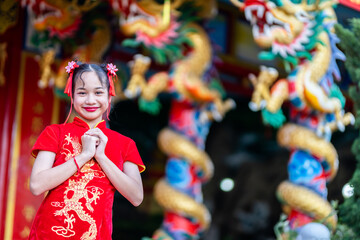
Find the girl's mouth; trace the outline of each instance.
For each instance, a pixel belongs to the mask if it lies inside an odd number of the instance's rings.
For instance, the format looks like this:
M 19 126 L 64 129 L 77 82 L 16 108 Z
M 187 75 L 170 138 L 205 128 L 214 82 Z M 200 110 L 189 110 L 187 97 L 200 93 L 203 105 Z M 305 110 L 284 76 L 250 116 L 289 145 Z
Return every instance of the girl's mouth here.
M 85 110 L 89 112 L 93 112 L 97 110 L 99 108 L 97 107 L 84 107 Z

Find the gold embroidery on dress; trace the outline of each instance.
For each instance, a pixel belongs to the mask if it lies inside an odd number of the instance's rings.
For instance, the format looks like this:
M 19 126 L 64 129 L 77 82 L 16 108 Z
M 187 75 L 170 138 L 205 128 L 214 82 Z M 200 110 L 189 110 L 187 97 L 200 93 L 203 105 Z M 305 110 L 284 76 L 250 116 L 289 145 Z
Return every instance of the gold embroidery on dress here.
M 65 155 L 65 161 L 67 161 L 75 156 L 76 156 L 81 153 L 82 147 L 77 137 L 71 138 L 70 133 L 67 135 L 65 135 L 65 141 L 66 141 L 63 145 L 62 149 L 65 151 L 61 153 Z M 71 145 L 73 149 L 73 151 L 69 150 L 66 146 L 69 146 L 67 145 Z
M 88 183 L 95 178 L 104 178 L 105 176 L 104 172 L 100 170 L 95 170 L 90 167 L 97 165 L 96 161 L 92 159 L 83 166 L 80 170 L 82 174 L 80 179 L 70 179 L 67 187 L 64 193 L 64 202 L 52 202 L 51 205 L 55 207 L 60 207 L 61 209 L 54 212 L 54 216 L 65 216 L 64 222 L 66 226 L 53 226 L 51 229 L 57 234 L 64 237 L 71 237 L 75 235 L 75 231 L 73 229 L 73 223 L 77 220 L 71 212 L 75 212 L 80 220 L 89 223 L 90 225 L 89 229 L 81 236 L 81 240 L 92 240 L 96 239 L 97 231 L 96 223 L 92 216 L 85 211 L 80 199 L 86 199 L 85 207 L 91 212 L 95 211 L 91 205 L 93 202 L 96 206 L 97 201 L 104 192 L 104 190 L 95 186 L 87 186 Z M 81 152 L 81 145 L 78 140 L 70 137 L 69 133 L 64 139 L 68 142 L 63 144 L 63 149 L 67 150 L 66 154 L 66 161 Z M 71 144 L 74 151 L 73 153 L 64 146 Z

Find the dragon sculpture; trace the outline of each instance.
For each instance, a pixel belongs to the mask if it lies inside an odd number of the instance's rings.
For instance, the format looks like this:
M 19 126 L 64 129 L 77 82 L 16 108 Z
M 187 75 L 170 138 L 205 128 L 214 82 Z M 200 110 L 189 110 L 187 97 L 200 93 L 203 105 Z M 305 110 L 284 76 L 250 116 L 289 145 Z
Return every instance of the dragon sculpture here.
M 212 63 L 213 55 L 210 41 L 204 29 L 193 21 L 190 16 L 205 17 L 210 16 L 214 5 L 214 1 L 190 1 L 182 0 L 166 1 L 163 6 L 153 1 L 112 1 L 112 6 L 120 15 L 120 26 L 123 33 L 129 37 L 135 35 L 135 39 L 125 39 L 124 45 L 136 47 L 142 45 L 158 63 L 170 63 L 169 71 L 156 72 L 147 80 L 145 75 L 151 64 L 150 58 L 137 54 L 131 64 L 131 77 L 124 92 L 127 97 L 132 98 L 139 97 L 140 108 L 156 113 L 160 109 L 158 95 L 163 92 L 169 93 L 172 100 L 168 126 L 160 131 L 158 138 L 158 145 L 163 152 L 169 156 L 165 168 L 165 177 L 157 182 L 154 188 L 154 196 L 157 201 L 165 210 L 163 225 L 153 234 L 153 239 L 198 239 L 200 234 L 209 227 L 211 215 L 203 203 L 201 186 L 213 175 L 213 165 L 205 150 L 205 142 L 209 129 L 212 120 L 221 120 L 225 113 L 234 107 L 234 102 L 229 99 L 224 101 L 220 90 L 213 88 L 216 76 Z M 186 18 L 181 18 L 184 13 L 180 9 L 192 9 L 194 3 L 197 9 L 203 9 L 200 13 L 188 14 Z
M 251 23 L 254 40 L 258 45 L 267 50 L 260 53 L 260 59 L 271 60 L 277 58 L 283 60 L 288 75 L 284 78 L 278 80 L 278 73 L 276 69 L 262 66 L 258 77 L 252 75 L 248 76 L 255 87 L 249 107 L 253 110 L 261 110 L 264 122 L 278 128 L 277 139 L 279 144 L 290 149 L 291 153 L 288 165 L 289 180 L 282 182 L 277 188 L 277 197 L 283 205 L 283 209 L 289 222 L 290 230 L 283 233 L 283 238 L 288 239 L 291 232 L 300 235 L 311 225 L 315 222 L 320 222 L 319 227 L 328 226 L 327 240 L 331 231 L 336 228 L 337 216 L 327 198 L 326 183 L 335 177 L 338 167 L 338 157 L 336 149 L 330 142 L 332 132 L 337 130 L 344 131 L 345 126 L 354 123 L 354 116 L 350 113 L 344 113 L 345 99 L 334 80 L 340 80 L 340 73 L 336 60 L 345 60 L 345 56 L 336 46 L 339 40 L 334 33 L 333 28 L 336 18 L 333 8 L 334 1 L 262 0 L 246 0 L 242 2 L 231 0 L 244 13 L 247 20 Z M 289 101 L 289 122 L 285 124 L 286 119 L 281 108 L 285 101 Z M 324 237 L 323 232 L 317 229 L 314 237 Z
M 10 28 L 16 24 L 18 20 L 19 8 L 19 3 L 13 0 L 5 0 L 0 2 L 0 35 L 3 34 Z
M 5 0 L 0 2 L 0 35 L 4 34 L 7 30 L 16 24 L 18 20 L 19 5 L 16 1 L 10 0 Z M 5 85 L 5 75 L 4 75 L 6 60 L 8 55 L 7 48 L 7 43 L 5 42 L 0 42 L 0 87 Z
M 95 16 L 95 17 L 90 16 L 90 21 L 84 19 L 84 15 L 100 5 L 101 1 L 84 1 L 38 0 L 36 1 L 30 1 L 27 5 L 31 11 L 36 16 L 33 22 L 33 26 L 39 35 L 45 36 L 42 44 L 46 45 L 46 51 L 43 52 L 39 63 L 41 75 L 38 84 L 40 88 L 44 88 L 53 85 L 56 92 L 62 96 L 62 93 L 68 77 L 64 69 L 68 62 L 75 59 L 85 62 L 101 62 L 105 53 L 108 49 L 110 45 L 112 36 L 108 20 L 102 17 Z M 62 54 L 65 59 L 59 64 L 58 71 L 53 71 L 52 65 L 54 64 L 56 55 L 56 43 L 60 43 L 64 50 Z M 82 22 L 86 22 L 86 27 L 82 27 Z M 79 38 L 82 42 L 77 42 Z M 117 90 L 120 88 L 117 85 Z

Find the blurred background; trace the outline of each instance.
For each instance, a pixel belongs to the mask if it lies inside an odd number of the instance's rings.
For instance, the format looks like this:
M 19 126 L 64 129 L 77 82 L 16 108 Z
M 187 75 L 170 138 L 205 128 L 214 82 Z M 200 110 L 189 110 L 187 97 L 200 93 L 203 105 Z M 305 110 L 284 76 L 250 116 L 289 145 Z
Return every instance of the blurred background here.
M 274 226 L 279 220 L 282 211 L 281 206 L 275 195 L 276 189 L 280 182 L 287 179 L 287 163 L 289 156 L 289 151 L 279 146 L 276 141 L 276 130 L 263 124 L 260 112 L 252 112 L 248 106 L 251 96 L 252 88 L 248 78 L 249 73 L 258 73 L 259 65 L 274 66 L 281 74 L 285 74 L 282 64 L 276 61 L 264 62 L 257 59 L 260 49 L 253 41 L 250 25 L 241 12 L 228 1 L 217 1 L 217 14 L 212 18 L 204 22 L 209 36 L 215 47 L 218 59 L 215 64 L 227 96 L 236 102 L 236 108 L 228 112 L 221 122 L 215 122 L 211 125 L 205 148 L 215 166 L 214 176 L 203 187 L 204 202 L 213 217 L 210 227 L 200 238 L 206 240 L 225 240 L 240 239 L 255 240 L 275 239 Z M 67 53 L 67 49 L 63 47 L 64 40 L 49 42 L 49 36 L 38 34 L 33 26 L 34 14 L 28 8 L 32 1 L 18 1 L 2 0 L 0 4 L 0 44 L 6 44 L 0 55 L 2 72 L 5 78 L 0 85 L 0 214 L 0 239 L 26 239 L 34 216 L 42 198 L 32 196 L 28 187 L 29 177 L 34 159 L 30 155 L 30 150 L 38 135 L 47 124 L 64 122 L 69 108 L 69 101 L 50 87 L 42 88 L 38 85 L 41 69 L 41 55 L 51 46 L 57 50 L 53 69 L 60 65 L 60 61 Z M 162 107 L 158 115 L 153 115 L 140 111 L 136 100 L 120 99 L 114 101 L 108 124 L 110 128 L 134 139 L 147 169 L 142 173 L 145 195 L 144 201 L 139 207 L 135 208 L 119 194 L 115 194 L 113 217 L 113 239 L 139 239 L 152 236 L 153 232 L 162 224 L 163 210 L 153 198 L 153 186 L 165 173 L 165 164 L 168 157 L 157 147 L 157 136 L 160 130 L 167 126 L 170 106 L 170 97 L 164 94 L 159 96 Z M 122 42 L 125 38 L 121 31 L 108 3 L 104 1 L 99 5 L 82 15 L 80 36 L 72 36 L 73 42 L 67 44 L 81 44 L 77 42 L 86 38 L 87 23 L 97 15 L 108 22 L 112 33 L 110 46 L 105 55 L 104 62 L 115 62 L 119 69 L 118 75 L 121 83 L 125 84 L 130 75 L 130 70 L 127 64 L 133 57 L 137 50 L 123 46 Z M 328 199 L 343 202 L 342 188 L 352 176 L 356 165 L 355 159 L 351 151 L 351 146 L 358 134 L 353 127 L 347 127 L 345 132 L 338 132 L 333 135 L 332 143 L 338 151 L 340 163 L 339 171 L 334 180 L 328 184 Z M 359 6 L 353 2 L 342 1 L 335 9 L 339 23 L 345 27 L 349 27 L 349 19 L 360 17 Z M 345 96 L 351 81 L 343 63 L 339 62 L 342 78 L 341 88 Z M 152 63 L 150 73 L 165 69 L 169 66 Z M 352 111 L 351 99 L 347 99 L 347 110 Z

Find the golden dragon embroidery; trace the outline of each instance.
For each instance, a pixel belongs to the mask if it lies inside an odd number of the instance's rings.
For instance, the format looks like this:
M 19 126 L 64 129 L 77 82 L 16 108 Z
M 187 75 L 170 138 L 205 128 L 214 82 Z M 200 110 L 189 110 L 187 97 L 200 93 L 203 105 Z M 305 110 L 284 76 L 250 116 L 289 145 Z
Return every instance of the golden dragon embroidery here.
M 64 194 L 64 202 L 52 202 L 51 205 L 62 209 L 54 211 L 54 216 L 64 216 L 64 222 L 67 226 L 53 226 L 51 229 L 59 235 L 66 237 L 70 237 L 75 235 L 74 224 L 76 219 L 73 213 L 81 220 L 90 224 L 89 230 L 82 234 L 81 239 L 84 240 L 91 240 L 96 239 L 97 233 L 97 229 L 96 222 L 89 213 L 85 210 L 81 200 L 85 199 L 85 206 L 88 211 L 93 212 L 94 210 L 91 204 L 97 204 L 96 200 L 104 193 L 103 189 L 95 186 L 88 186 L 89 182 L 95 178 L 104 178 L 105 174 L 100 170 L 95 170 L 91 168 L 96 164 L 97 164 L 95 160 L 89 160 L 80 170 L 80 174 L 75 173 L 73 178 L 69 179 Z M 66 155 L 65 160 L 68 160 L 81 152 L 81 145 L 77 138 L 72 138 L 69 133 L 65 138 L 65 142 L 63 146 L 63 150 L 62 154 Z M 67 147 L 71 145 L 72 151 Z

